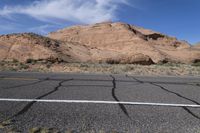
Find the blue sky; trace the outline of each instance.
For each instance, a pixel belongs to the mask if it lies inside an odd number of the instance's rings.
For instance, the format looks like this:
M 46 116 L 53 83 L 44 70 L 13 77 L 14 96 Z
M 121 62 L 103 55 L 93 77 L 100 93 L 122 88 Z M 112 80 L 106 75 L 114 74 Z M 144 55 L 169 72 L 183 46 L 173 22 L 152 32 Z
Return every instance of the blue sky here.
M 139 26 L 157 31 L 172 36 L 174 36 L 181 40 L 185 40 L 193 44 L 200 41 L 200 0 L 0 0 L 0 34 L 5 34 L 23 32 L 33 32 L 44 35 L 48 33 L 67 26 L 81 24 L 89 24 L 106 21 L 119 21 Z

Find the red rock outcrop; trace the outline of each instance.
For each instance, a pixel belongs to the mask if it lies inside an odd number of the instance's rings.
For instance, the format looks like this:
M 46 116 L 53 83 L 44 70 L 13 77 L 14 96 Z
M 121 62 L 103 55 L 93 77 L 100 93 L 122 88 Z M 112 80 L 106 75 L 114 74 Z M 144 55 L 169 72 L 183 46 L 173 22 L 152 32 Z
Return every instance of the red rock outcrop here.
M 98 55 L 98 53 L 91 53 L 97 55 L 100 61 L 106 57 L 109 59 L 119 60 L 116 62 L 134 63 L 134 56 L 138 55 L 143 55 L 144 58 L 139 58 L 144 61 L 146 57 L 148 57 L 155 63 L 163 62 L 166 61 L 186 63 L 192 63 L 196 58 L 200 58 L 200 51 L 196 49 L 191 49 L 191 46 L 186 42 L 177 40 L 176 38 L 167 36 L 160 33 L 138 27 L 123 23 L 112 23 L 100 23 L 92 25 L 80 26 L 75 26 L 66 28 L 49 34 L 48 37 L 65 42 L 78 43 L 85 46 L 89 47 L 93 47 L 100 50 L 104 53 L 104 51 L 109 51 L 110 56 L 106 54 L 102 55 Z M 127 60 L 131 58 L 131 61 Z M 138 62 L 138 59 L 135 61 Z M 94 52 L 96 51 L 91 51 Z
M 3 35 L 0 36 L 0 60 L 9 60 L 16 59 L 24 63 L 27 59 L 42 60 L 51 60 L 69 62 L 95 62 L 120 63 L 141 64 L 148 65 L 156 63 L 176 62 L 183 63 L 191 63 L 200 60 L 200 49 L 196 46 L 190 46 L 186 41 L 180 41 L 173 37 L 168 36 L 160 33 L 123 23 L 113 23 L 110 22 L 106 23 L 100 23 L 92 25 L 78 26 L 69 27 L 49 34 L 48 37 L 45 37 L 30 33 L 17 34 Z

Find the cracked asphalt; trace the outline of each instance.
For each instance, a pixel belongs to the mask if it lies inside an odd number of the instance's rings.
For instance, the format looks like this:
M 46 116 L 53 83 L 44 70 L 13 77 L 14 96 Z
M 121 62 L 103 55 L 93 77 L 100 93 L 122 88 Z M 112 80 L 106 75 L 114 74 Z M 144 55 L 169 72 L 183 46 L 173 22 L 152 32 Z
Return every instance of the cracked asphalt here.
M 66 131 L 77 132 L 105 132 L 134 133 L 159 132 L 172 133 L 176 132 L 185 133 L 193 133 L 200 132 L 200 108 L 182 107 L 154 106 L 114 104 L 77 103 L 68 103 L 40 102 L 34 101 L 30 102 L 4 101 L 0 101 L 0 132 L 5 133 L 9 131 L 26 133 L 33 128 L 40 128 L 53 129 L 56 131 L 65 133 Z M 75 74 L 68 74 L 48 73 L 50 74 L 32 73 L 0 72 L 0 99 L 34 99 L 57 100 L 85 100 L 98 101 L 139 102 L 177 104 L 200 105 L 200 77 L 148 77 L 125 75 Z

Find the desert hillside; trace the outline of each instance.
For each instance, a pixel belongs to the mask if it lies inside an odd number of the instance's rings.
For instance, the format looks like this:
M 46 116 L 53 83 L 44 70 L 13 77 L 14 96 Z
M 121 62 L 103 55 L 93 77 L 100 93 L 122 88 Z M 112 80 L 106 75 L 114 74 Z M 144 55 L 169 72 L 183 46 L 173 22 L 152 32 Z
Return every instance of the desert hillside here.
M 45 61 L 45 60 L 53 62 L 95 62 L 100 60 L 96 60 L 101 57 L 103 58 L 110 57 L 119 56 L 118 53 L 112 52 L 105 50 L 103 51 L 99 49 L 74 42 L 65 42 L 38 35 L 33 33 L 24 33 L 20 34 L 16 34 L 2 35 L 0 37 L 0 60 L 3 61 L 8 61 L 17 60 L 21 62 L 25 62 L 28 60 Z
M 65 42 L 69 42 L 78 43 L 89 47 L 93 47 L 101 50 L 102 51 L 108 51 L 110 52 L 112 56 L 106 56 L 106 58 L 110 58 L 114 61 L 124 63 L 122 62 L 134 63 L 140 61 L 144 63 L 145 61 L 150 63 L 152 59 L 153 63 L 166 62 L 173 62 L 190 63 L 200 58 L 200 51 L 191 47 L 187 42 L 177 40 L 176 38 L 167 36 L 160 33 L 138 27 L 123 23 L 98 23 L 98 24 L 82 26 L 75 26 L 66 28 L 49 34 L 48 37 Z M 99 60 L 104 60 L 106 59 L 99 55 Z M 94 53 L 97 54 L 99 53 Z M 113 56 L 116 55 L 118 56 Z
M 35 34 L 29 33 L 22 33 L 24 34 L 19 34 L 1 35 L 0 38 L 0 60 L 11 60 L 15 59 L 24 62 L 22 61 L 26 61 L 28 59 L 46 59 L 52 57 L 56 57 L 57 55 L 56 51 L 53 50 L 60 45 L 59 44 L 58 42 L 51 39 L 46 38 Z
M 108 63 L 118 63 L 139 64 L 150 65 L 148 64 L 161 63 L 173 62 L 180 63 L 189 63 L 198 62 L 200 59 L 200 50 L 198 46 L 194 47 L 190 46 L 186 41 L 180 41 L 173 37 L 168 36 L 163 34 L 135 26 L 123 23 L 112 23 L 100 23 L 92 25 L 78 26 L 69 27 L 49 34 L 48 37 L 41 36 L 36 34 L 30 33 L 15 34 L 3 35 L 0 36 L 0 60 L 3 61 L 11 60 L 15 59 L 21 62 L 25 62 L 30 59 L 35 60 L 46 60 L 54 62 L 79 62 Z
M 200 48 L 200 42 L 196 44 L 193 46 L 196 48 Z

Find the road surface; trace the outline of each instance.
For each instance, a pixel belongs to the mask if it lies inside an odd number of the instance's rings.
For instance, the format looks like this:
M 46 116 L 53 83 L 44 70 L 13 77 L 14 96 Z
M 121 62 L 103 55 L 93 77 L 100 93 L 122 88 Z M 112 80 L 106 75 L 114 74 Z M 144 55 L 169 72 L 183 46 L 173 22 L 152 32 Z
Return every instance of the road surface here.
M 0 132 L 4 133 L 9 131 L 22 132 L 26 133 L 29 131 L 44 130 L 54 132 L 58 131 L 62 133 L 69 132 L 116 132 L 122 133 L 126 132 L 131 133 L 156 132 L 160 133 L 167 132 L 172 132 L 189 133 L 200 132 L 200 77 L 148 77 L 124 75 L 111 75 L 79 74 L 60 74 L 52 73 L 48 74 L 34 73 L 26 73 L 0 72 Z

